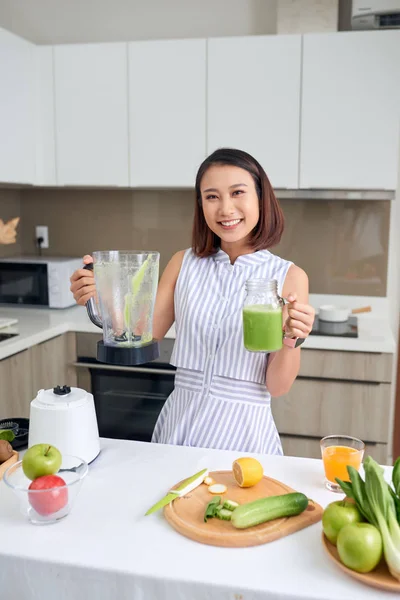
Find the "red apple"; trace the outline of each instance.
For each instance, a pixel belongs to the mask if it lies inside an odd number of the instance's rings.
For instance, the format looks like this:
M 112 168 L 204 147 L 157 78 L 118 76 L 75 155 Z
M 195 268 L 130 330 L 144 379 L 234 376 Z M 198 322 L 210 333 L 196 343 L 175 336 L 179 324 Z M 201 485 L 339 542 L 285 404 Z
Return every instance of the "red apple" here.
M 37 513 L 43 516 L 48 516 L 59 511 L 60 510 L 65 507 L 68 501 L 68 491 L 67 487 L 61 487 L 66 485 L 65 481 L 60 477 L 56 475 L 44 475 L 36 479 L 30 484 L 29 489 L 33 493 L 28 493 L 29 501 L 31 505 Z

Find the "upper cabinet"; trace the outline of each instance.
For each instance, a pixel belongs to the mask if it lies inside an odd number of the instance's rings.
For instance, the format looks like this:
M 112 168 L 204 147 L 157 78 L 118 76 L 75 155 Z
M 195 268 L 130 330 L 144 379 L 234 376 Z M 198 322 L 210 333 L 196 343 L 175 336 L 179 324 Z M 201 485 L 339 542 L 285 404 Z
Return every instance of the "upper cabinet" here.
M 35 92 L 34 96 L 35 104 L 35 161 L 36 169 L 35 184 L 43 186 L 52 185 L 57 185 L 56 170 L 55 134 L 54 87 L 53 60 L 53 48 L 50 46 L 37 46 L 35 49 L 34 64 L 35 70 Z
M 301 73 L 301 35 L 241 37 L 234 38 L 212 39 L 208 40 L 207 125 L 207 149 L 209 153 L 220 147 L 226 146 L 233 147 L 249 152 L 261 163 L 274 187 L 285 188 L 298 188 L 300 99 Z
M 59 185 L 129 186 L 128 153 L 128 135 L 127 44 L 121 43 L 109 44 L 86 44 L 54 46 L 55 105 L 57 181 Z
M 304 36 L 302 90 L 300 168 L 300 188 L 397 189 L 400 100 L 400 30 L 380 32 L 352 32 L 328 34 L 312 34 Z
M 206 40 L 190 40 L 133 42 L 129 44 L 129 99 L 130 183 L 131 187 L 193 187 L 197 168 L 205 157 L 206 149 Z
M 193 188 L 198 167 L 207 155 L 221 147 L 236 147 L 251 154 L 262 164 L 274 188 L 396 190 L 398 181 L 400 121 L 400 31 L 340 32 L 325 34 L 255 36 L 244 37 L 47 46 L 37 46 L 0 28 L 0 183 L 145 188 Z
M 0 182 L 10 183 L 33 184 L 35 177 L 35 146 L 34 91 L 34 45 L 0 28 Z

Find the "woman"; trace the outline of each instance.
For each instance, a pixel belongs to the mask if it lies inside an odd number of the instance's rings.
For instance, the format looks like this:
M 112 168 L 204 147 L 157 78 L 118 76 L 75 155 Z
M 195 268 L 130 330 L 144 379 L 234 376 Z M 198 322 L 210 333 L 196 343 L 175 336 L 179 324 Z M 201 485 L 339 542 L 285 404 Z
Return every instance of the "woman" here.
M 278 243 L 283 231 L 283 216 L 268 179 L 260 164 L 250 154 L 234 149 L 220 149 L 209 156 L 201 165 L 196 178 L 196 197 L 192 249 L 176 253 L 169 262 L 160 280 L 155 304 L 153 333 L 155 339 L 162 339 L 175 321 L 176 339 L 170 363 L 177 367 L 174 390 L 163 407 L 153 433 L 152 442 L 234 450 L 258 453 L 282 454 L 282 448 L 271 411 L 271 397 L 281 396 L 289 391 L 298 373 L 300 364 L 300 344 L 311 332 L 315 311 L 308 303 L 308 277 L 301 268 L 270 253 L 268 248 Z M 284 308 L 284 344 L 281 350 L 268 354 L 248 352 L 243 346 L 242 312 L 246 280 L 252 278 L 276 279 L 278 283 L 278 293 L 289 301 Z M 80 269 L 71 278 L 71 290 L 77 303 L 84 305 L 95 292 L 93 274 Z M 85 263 L 92 261 L 91 257 L 85 257 Z

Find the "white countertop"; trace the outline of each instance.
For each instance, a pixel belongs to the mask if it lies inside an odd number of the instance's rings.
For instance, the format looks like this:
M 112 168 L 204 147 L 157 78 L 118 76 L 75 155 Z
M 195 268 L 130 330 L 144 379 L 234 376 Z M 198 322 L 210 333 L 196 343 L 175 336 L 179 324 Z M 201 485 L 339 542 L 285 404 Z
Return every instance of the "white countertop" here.
M 20 334 L 14 338 L 0 342 L 0 360 L 35 345 L 67 332 L 83 332 L 101 334 L 102 330 L 92 324 L 84 307 L 76 306 L 66 309 L 61 310 L 24 307 L 25 308 L 12 308 L 0 306 L 0 318 L 14 318 L 18 319 L 18 323 L 9 327 L 0 329 L 0 333 L 14 332 Z M 166 337 L 175 338 L 175 332 L 174 327 L 167 333 Z
M 180 535 L 165 521 L 162 510 L 144 518 L 145 511 L 164 495 L 173 484 L 204 468 L 212 470 L 229 469 L 238 453 L 225 451 L 114 440 L 102 440 L 102 451 L 90 469 L 70 515 L 55 525 L 44 527 L 32 525 L 21 515 L 13 492 L 0 482 L 0 529 L 2 536 L 0 547 L 0 586 L 11 600 L 30 600 L 35 597 L 44 600 L 108 600 L 112 598 L 174 600 L 290 600 L 298 599 L 339 600 L 380 600 L 400 597 L 367 587 L 342 572 L 326 555 L 321 542 L 322 523 L 315 524 L 301 531 L 271 543 L 251 548 L 224 548 L 202 545 Z M 323 484 L 323 469 L 321 460 L 261 455 L 254 455 L 263 464 L 265 475 L 280 480 L 324 506 L 344 496 L 326 491 Z M 391 468 L 386 467 L 386 475 L 390 478 Z
M 317 310 L 321 304 L 330 303 L 347 306 L 354 308 L 368 305 L 372 305 L 372 312 L 358 315 L 358 326 L 359 330 L 357 338 L 349 338 L 311 335 L 304 344 L 302 348 L 339 350 L 348 351 L 394 353 L 396 349 L 396 342 L 391 326 L 391 322 L 386 298 L 347 297 L 341 296 L 322 296 L 310 294 L 310 302 Z M 5 332 L 17 332 L 19 336 L 5 341 L 0 342 L 0 360 L 58 335 L 68 332 L 84 332 L 101 333 L 101 330 L 92 324 L 84 307 L 76 306 L 64 310 L 11 307 L 0 306 L 0 318 L 18 318 L 18 323 L 0 331 Z M 166 338 L 175 338 L 175 330 L 174 325 L 167 334 Z

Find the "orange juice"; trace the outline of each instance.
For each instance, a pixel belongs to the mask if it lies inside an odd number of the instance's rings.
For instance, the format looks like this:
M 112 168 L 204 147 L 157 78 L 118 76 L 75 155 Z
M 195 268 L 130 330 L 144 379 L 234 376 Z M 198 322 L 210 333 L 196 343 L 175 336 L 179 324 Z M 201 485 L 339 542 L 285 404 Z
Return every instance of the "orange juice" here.
M 348 465 L 354 467 L 357 471 L 360 467 L 363 453 L 359 450 L 345 446 L 333 446 L 324 447 L 322 456 L 325 470 L 325 476 L 328 481 L 335 482 L 335 478 L 339 478 L 343 481 L 349 481 L 348 473 L 346 468 Z

